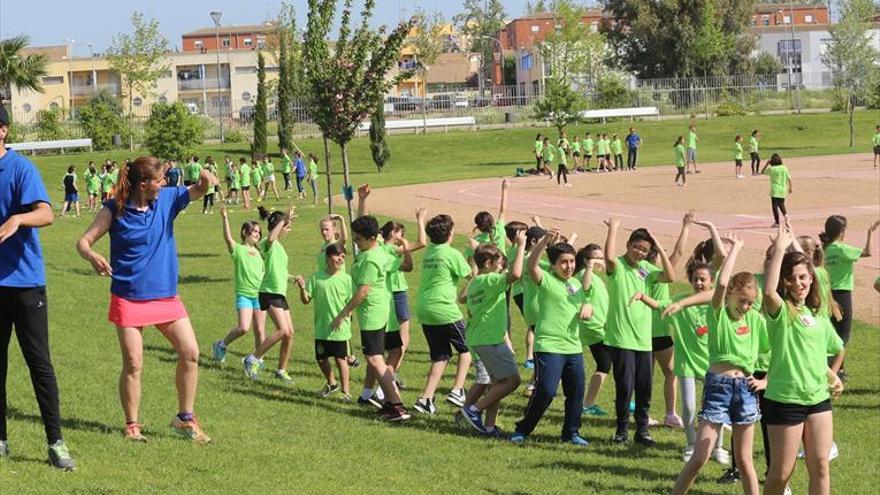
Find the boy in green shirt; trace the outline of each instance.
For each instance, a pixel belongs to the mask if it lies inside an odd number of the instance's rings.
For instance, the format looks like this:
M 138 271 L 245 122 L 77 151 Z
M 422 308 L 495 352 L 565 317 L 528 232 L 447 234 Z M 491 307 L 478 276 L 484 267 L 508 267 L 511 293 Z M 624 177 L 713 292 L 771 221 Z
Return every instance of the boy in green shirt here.
M 292 160 L 289 155 L 287 148 L 282 148 L 281 152 L 282 154 L 282 172 L 283 178 L 285 182 L 284 191 L 290 190 L 292 186 L 291 181 L 292 164 L 293 164 Z
M 740 179 L 744 178 L 741 171 L 742 167 L 743 151 L 742 143 L 742 139 L 741 135 L 737 134 L 735 138 L 734 149 L 735 170 L 736 178 Z
M 592 138 L 590 133 L 586 133 L 582 144 L 584 161 L 583 160 L 583 165 L 584 171 L 590 171 L 590 162 L 593 154 L 594 142 Z
M 688 134 L 687 159 L 687 172 L 690 173 L 690 166 L 693 165 L 694 173 L 701 173 L 697 165 L 697 155 L 696 151 L 697 147 L 698 137 L 695 130 L 695 125 L 690 125 Z
M 564 148 L 568 146 L 567 140 L 563 137 L 559 142 L 559 159 L 557 171 L 557 186 L 562 186 L 561 180 L 564 179 L 565 187 L 571 187 L 567 180 L 567 175 L 568 171 L 567 166 L 567 157 L 568 151 Z
M 454 232 L 454 222 L 450 216 L 441 214 L 430 219 L 425 229 L 429 242 L 423 259 L 421 279 L 417 299 L 417 316 L 422 324 L 424 334 L 426 338 L 432 363 L 424 390 L 414 406 L 417 411 L 427 414 L 435 414 L 434 394 L 454 349 L 459 355 L 457 370 L 452 388 L 446 399 L 450 404 L 460 407 L 464 406 L 465 396 L 464 385 L 472 358 L 465 341 L 465 327 L 462 314 L 457 303 L 458 285 L 460 281 L 471 276 L 471 268 L 463 255 L 450 245 Z
M 875 132 L 872 138 L 873 152 L 874 156 L 874 160 L 873 162 L 874 168 L 878 168 L 880 165 L 880 125 L 876 125 Z
M 612 150 L 614 157 L 614 171 L 623 171 L 624 169 L 623 165 L 622 150 L 622 142 L 617 134 L 613 134 L 611 144 Z
M 542 166 L 540 170 L 540 174 L 549 174 L 551 181 L 553 177 L 553 174 L 550 166 L 553 161 L 555 156 L 554 151 L 554 147 L 551 143 L 548 137 L 544 137 L 542 148 Z
M 774 220 L 773 228 L 780 226 L 780 211 L 786 224 L 788 222 L 785 201 L 787 194 L 793 193 L 790 173 L 787 167 L 783 164 L 779 154 L 774 153 L 761 171 L 761 173 L 770 176 L 770 189 L 771 203 Z
M 506 235 L 505 226 L 505 212 L 507 207 L 509 187 L 509 183 L 508 179 L 503 179 L 499 211 L 497 219 L 492 216 L 488 211 L 482 211 L 477 213 L 474 218 L 475 228 L 479 233 L 474 237 L 473 241 L 478 245 L 489 244 L 495 244 L 501 253 L 505 252 L 505 239 Z M 472 256 L 474 252 L 474 248 L 469 248 L 465 250 L 465 255 L 475 272 Z
M 759 175 L 760 162 L 759 149 L 759 143 L 760 135 L 759 131 L 756 129 L 751 132 L 748 145 L 751 162 L 751 172 L 752 176 Z
M 245 157 L 241 157 L 239 161 L 239 174 L 241 189 L 241 194 L 243 202 L 243 206 L 245 210 L 250 209 L 250 203 L 251 199 L 250 195 L 251 179 L 251 174 L 252 170 Z

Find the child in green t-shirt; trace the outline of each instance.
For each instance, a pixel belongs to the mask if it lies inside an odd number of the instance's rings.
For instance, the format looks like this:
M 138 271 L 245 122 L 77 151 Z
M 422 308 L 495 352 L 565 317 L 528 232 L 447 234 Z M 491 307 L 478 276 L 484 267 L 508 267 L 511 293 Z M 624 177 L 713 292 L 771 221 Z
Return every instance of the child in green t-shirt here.
M 674 181 L 674 185 L 678 186 L 679 177 L 681 180 L 681 187 L 686 187 L 686 163 L 684 143 L 684 137 L 680 135 L 676 140 L 673 147 L 675 164 L 677 172 Z
M 614 156 L 614 170 L 619 171 L 624 171 L 624 167 L 623 163 L 622 152 L 623 149 L 622 142 L 616 133 L 612 135 L 611 146 L 612 152 Z
M 785 200 L 788 194 L 793 193 L 790 170 L 783 163 L 779 154 L 774 153 L 760 172 L 770 177 L 770 191 L 772 211 L 774 219 L 773 229 L 780 225 L 780 212 L 782 215 L 782 219 L 787 223 L 788 219 L 785 204 Z
M 503 179 L 499 210 L 497 218 L 493 217 L 488 211 L 481 211 L 476 214 L 474 218 L 475 227 L 474 229 L 475 235 L 473 239 L 476 245 L 489 244 L 494 244 L 498 248 L 500 252 L 505 252 L 505 214 L 507 207 L 510 186 L 508 179 Z M 473 269 L 473 247 L 465 251 L 466 256 Z
M 607 347 L 604 343 L 605 326 L 609 302 L 606 284 L 603 278 L 599 276 L 597 272 L 604 271 L 605 266 L 603 249 L 597 244 L 589 244 L 577 251 L 575 262 L 576 277 L 582 280 L 586 302 L 593 307 L 593 317 L 581 323 L 580 336 L 582 346 L 588 348 L 595 363 L 596 368 L 591 377 L 584 397 L 583 413 L 588 416 L 605 417 L 609 414 L 596 404 L 597 397 L 612 367 L 611 357 Z
M 738 180 L 744 178 L 742 171 L 743 148 L 742 143 L 742 137 L 739 133 L 735 136 L 734 147 L 735 175 Z
M 258 297 L 260 285 L 264 274 L 264 261 L 257 246 L 261 239 L 261 228 L 259 222 L 247 221 L 242 224 L 240 231 L 241 243 L 234 242 L 229 224 L 227 208 L 222 207 L 220 211 L 223 225 L 223 236 L 234 266 L 234 287 L 237 318 L 237 324 L 223 338 L 212 345 L 212 356 L 215 361 L 225 362 L 227 346 L 250 331 L 252 323 L 254 327 L 255 349 L 265 339 L 265 314 L 260 308 Z
M 331 328 L 331 322 L 353 296 L 353 284 L 351 276 L 345 270 L 346 249 L 342 243 L 331 243 L 325 248 L 326 267 L 314 273 L 307 281 L 301 276 L 296 276 L 295 281 L 300 290 L 300 299 L 303 304 L 315 303 L 314 314 L 314 331 L 315 357 L 326 382 L 318 394 L 322 397 L 326 397 L 341 390 L 345 401 L 351 402 L 348 357 L 351 334 L 351 318 L 344 319 L 338 328 Z M 334 358 L 339 375 L 339 383 L 334 375 L 329 360 L 330 356 Z

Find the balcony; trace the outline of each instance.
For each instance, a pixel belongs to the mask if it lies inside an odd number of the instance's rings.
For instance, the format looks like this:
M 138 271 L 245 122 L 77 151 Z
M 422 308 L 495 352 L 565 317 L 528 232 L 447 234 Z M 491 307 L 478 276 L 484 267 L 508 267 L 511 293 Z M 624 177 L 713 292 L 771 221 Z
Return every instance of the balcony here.
M 120 84 L 118 83 L 97 84 L 97 88 L 91 84 L 79 84 L 75 83 L 70 87 L 71 96 L 90 96 L 97 92 L 105 90 L 116 96 L 120 95 Z
M 200 91 L 204 89 L 214 90 L 219 89 L 231 89 L 230 78 L 208 78 L 204 79 L 194 79 L 178 80 L 178 91 Z

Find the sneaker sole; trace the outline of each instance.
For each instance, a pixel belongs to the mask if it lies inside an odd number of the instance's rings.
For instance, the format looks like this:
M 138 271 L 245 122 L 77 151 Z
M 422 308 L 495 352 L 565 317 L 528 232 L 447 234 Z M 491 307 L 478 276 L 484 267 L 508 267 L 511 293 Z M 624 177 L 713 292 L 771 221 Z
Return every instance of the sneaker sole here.
M 434 411 L 429 410 L 431 409 L 427 409 L 417 404 L 412 407 L 419 413 L 432 415 L 436 414 L 436 410 Z
M 455 406 L 460 407 L 464 407 L 464 400 L 455 398 L 447 397 L 446 402 Z
M 387 420 L 387 421 L 392 422 L 400 422 L 408 420 L 411 418 L 411 415 L 407 413 L 396 416 L 391 417 L 387 416 L 383 418 Z

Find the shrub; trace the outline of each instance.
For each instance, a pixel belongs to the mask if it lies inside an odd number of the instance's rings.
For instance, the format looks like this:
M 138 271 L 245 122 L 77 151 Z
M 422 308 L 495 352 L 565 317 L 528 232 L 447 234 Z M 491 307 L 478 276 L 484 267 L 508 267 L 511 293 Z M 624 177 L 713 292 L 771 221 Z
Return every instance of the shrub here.
M 118 100 L 108 92 L 104 91 L 99 93 L 86 104 L 78 109 L 78 119 L 81 124 L 86 135 L 92 139 L 94 149 L 101 151 L 111 149 L 113 145 L 112 139 L 114 134 L 119 134 L 125 140 L 128 136 L 128 130 L 126 121 L 122 116 L 122 107 Z
M 739 103 L 731 101 L 726 101 L 718 104 L 716 108 L 716 114 L 719 116 L 741 116 L 746 114 L 746 112 L 742 105 Z
M 597 108 L 620 108 L 632 106 L 633 96 L 633 91 L 629 90 L 622 79 L 613 75 L 605 75 L 599 79 L 596 86 L 597 100 Z
M 199 116 L 190 115 L 183 103 L 178 102 L 168 104 L 156 103 L 152 107 L 150 116 L 145 126 L 146 137 L 145 142 L 147 147 L 154 156 L 162 158 L 172 158 L 181 160 L 192 153 L 194 146 L 201 143 L 204 130 L 204 125 Z
M 230 143 L 240 143 L 244 142 L 246 138 L 244 132 L 240 129 L 232 129 L 225 132 L 225 137 L 224 135 L 225 142 Z
M 48 109 L 38 111 L 36 116 L 37 120 L 38 140 L 57 140 L 64 138 L 64 130 L 60 121 L 60 111 Z

